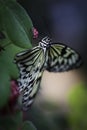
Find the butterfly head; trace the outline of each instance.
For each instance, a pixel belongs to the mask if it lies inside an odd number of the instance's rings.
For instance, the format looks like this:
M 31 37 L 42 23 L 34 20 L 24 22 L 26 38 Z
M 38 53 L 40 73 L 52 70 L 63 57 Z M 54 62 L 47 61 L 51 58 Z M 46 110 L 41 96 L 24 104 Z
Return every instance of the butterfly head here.
M 49 47 L 49 46 L 51 42 L 50 43 L 51 39 L 47 36 L 45 37 L 39 42 L 39 46 L 44 49 L 45 48 Z

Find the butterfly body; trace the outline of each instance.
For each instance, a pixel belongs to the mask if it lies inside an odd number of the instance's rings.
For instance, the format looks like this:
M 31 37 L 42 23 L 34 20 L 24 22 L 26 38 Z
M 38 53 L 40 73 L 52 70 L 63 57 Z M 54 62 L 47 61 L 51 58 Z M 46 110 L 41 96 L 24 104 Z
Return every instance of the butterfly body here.
M 69 47 L 63 44 L 59 43 L 52 43 L 50 39 L 48 37 L 44 37 L 39 43 L 39 45 L 29 50 L 24 51 L 16 55 L 15 60 L 19 70 L 20 74 L 18 81 L 19 89 L 23 94 L 22 102 L 23 104 L 23 110 L 27 110 L 30 105 L 32 104 L 35 97 L 38 91 L 40 84 L 42 75 L 44 70 L 46 70 L 50 72 L 62 72 L 77 68 L 81 65 L 81 59 L 78 53 Z

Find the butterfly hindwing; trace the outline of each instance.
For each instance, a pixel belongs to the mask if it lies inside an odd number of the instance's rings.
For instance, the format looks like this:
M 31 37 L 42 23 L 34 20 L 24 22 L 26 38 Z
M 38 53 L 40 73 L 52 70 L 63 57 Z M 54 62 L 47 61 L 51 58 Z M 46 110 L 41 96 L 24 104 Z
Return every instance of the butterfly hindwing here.
M 17 54 L 15 59 L 18 66 L 20 72 L 20 76 L 18 80 L 19 88 L 20 91 L 23 92 L 23 96 L 22 100 L 23 106 L 22 106 L 25 111 L 29 106 L 30 106 L 33 101 L 36 94 L 38 90 L 41 79 L 41 76 L 43 72 L 43 67 L 45 60 L 44 53 L 43 55 L 43 50 L 37 46 L 30 50 L 22 52 L 18 54 Z
M 38 76 L 38 78 L 34 79 L 34 81 L 31 85 L 29 89 L 25 89 L 24 94 L 23 92 L 23 97 L 22 104 L 23 102 L 22 106 L 23 110 L 27 110 L 33 102 L 38 91 L 40 86 L 41 76 L 42 76 L 42 72 L 40 72 Z M 30 91 L 29 92 L 29 90 L 30 90 Z
M 81 60 L 80 55 L 75 51 L 69 47 L 60 43 L 51 43 L 49 48 L 48 49 L 46 54 L 46 58 L 45 69 L 49 71 L 50 72 L 62 72 L 77 68 L 78 67 L 80 66 L 82 61 Z

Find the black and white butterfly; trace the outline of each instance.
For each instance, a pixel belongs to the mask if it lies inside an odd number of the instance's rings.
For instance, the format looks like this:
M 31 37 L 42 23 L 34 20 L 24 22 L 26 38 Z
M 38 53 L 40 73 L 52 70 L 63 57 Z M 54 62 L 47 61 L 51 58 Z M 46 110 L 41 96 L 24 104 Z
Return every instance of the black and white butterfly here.
M 50 39 L 48 37 L 44 37 L 39 43 L 39 45 L 33 48 L 22 52 L 16 55 L 15 60 L 16 63 L 18 67 L 20 72 L 20 76 L 18 80 L 18 83 L 20 92 L 22 92 L 23 96 L 22 98 L 23 110 L 27 110 L 34 100 L 35 97 L 39 88 L 41 80 L 42 75 L 44 70 L 46 70 L 50 72 L 62 72 L 77 68 L 81 65 L 82 62 L 79 54 L 75 51 L 69 47 L 63 44 L 59 43 L 52 43 Z

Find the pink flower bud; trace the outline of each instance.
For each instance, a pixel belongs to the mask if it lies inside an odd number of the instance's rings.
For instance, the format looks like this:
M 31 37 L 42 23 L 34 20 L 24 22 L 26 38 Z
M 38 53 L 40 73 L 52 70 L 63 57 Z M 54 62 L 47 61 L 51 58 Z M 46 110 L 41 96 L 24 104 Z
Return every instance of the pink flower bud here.
M 38 38 L 38 34 L 39 34 L 36 28 L 34 28 L 32 29 L 33 33 L 33 38 L 36 38 L 34 39 Z

